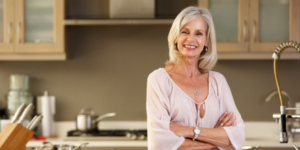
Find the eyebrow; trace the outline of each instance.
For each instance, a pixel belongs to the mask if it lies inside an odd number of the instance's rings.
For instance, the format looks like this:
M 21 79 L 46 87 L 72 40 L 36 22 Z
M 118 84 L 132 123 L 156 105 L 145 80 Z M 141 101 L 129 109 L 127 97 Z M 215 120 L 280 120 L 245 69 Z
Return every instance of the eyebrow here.
M 197 31 L 205 32 L 205 31 L 201 29 L 197 29 Z M 185 29 L 188 30 L 190 29 L 186 28 L 182 28 L 180 31 Z

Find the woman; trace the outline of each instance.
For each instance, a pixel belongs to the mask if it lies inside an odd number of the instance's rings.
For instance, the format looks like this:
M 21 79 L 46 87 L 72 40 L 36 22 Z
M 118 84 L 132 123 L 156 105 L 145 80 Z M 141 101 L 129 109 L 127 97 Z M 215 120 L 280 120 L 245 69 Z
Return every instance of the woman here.
M 168 39 L 169 45 L 169 54 L 170 58 L 167 62 L 165 68 L 161 68 L 154 71 L 149 75 L 147 85 L 147 115 L 148 137 L 148 149 L 153 150 L 197 149 L 240 149 L 244 143 L 245 139 L 244 131 L 245 126 L 239 112 L 236 107 L 229 87 L 223 75 L 210 70 L 216 65 L 217 58 L 216 41 L 214 25 L 210 12 L 206 8 L 188 7 L 179 14 L 174 21 L 169 33 Z

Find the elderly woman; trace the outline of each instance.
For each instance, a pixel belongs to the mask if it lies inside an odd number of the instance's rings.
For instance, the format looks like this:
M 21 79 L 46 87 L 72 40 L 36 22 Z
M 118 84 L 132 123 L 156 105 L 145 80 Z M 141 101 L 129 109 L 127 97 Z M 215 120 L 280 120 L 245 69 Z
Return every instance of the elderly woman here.
M 169 45 L 169 54 L 170 58 L 166 63 L 166 67 L 157 69 L 149 75 L 147 85 L 147 115 L 148 137 L 148 149 L 153 150 L 199 149 L 240 149 L 244 143 L 245 139 L 244 130 L 245 126 L 238 110 L 235 104 L 229 87 L 223 75 L 217 72 L 211 71 L 217 62 L 217 55 L 215 31 L 213 21 L 210 13 L 206 8 L 188 7 L 179 14 L 174 21 L 169 33 L 168 39 Z

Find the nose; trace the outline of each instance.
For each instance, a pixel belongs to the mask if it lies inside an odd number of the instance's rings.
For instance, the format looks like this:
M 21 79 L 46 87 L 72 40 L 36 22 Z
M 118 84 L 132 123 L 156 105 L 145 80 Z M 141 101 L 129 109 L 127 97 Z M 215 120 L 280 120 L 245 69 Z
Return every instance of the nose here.
M 195 38 L 193 34 L 189 34 L 187 38 L 188 41 L 193 41 Z

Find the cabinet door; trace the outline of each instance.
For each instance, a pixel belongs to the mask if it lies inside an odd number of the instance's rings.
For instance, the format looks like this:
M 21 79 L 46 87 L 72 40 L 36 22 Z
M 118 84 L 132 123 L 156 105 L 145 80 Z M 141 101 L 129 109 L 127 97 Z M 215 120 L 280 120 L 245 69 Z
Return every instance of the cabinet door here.
M 213 18 L 216 31 L 217 43 L 217 48 L 218 52 L 244 52 L 248 51 L 249 42 L 248 41 L 249 34 L 248 36 L 249 25 L 248 21 L 249 15 L 249 0 L 199 0 L 199 6 L 205 7 L 209 9 L 211 13 Z
M 10 52 L 10 54 L 13 50 L 13 28 L 14 16 L 13 15 L 13 2 L 10 0 L 0 0 L 0 53 L 5 53 Z
M 15 49 L 17 53 L 64 53 L 64 27 L 63 23 L 64 15 L 64 0 L 15 0 L 15 20 L 16 24 L 15 45 Z
M 255 52 L 274 52 L 278 45 L 283 42 L 291 40 L 295 41 L 299 41 L 299 16 L 300 18 L 299 11 L 299 0 L 251 0 L 250 5 L 250 23 L 251 21 L 250 30 L 250 51 Z M 295 50 L 292 51 L 296 52 Z

